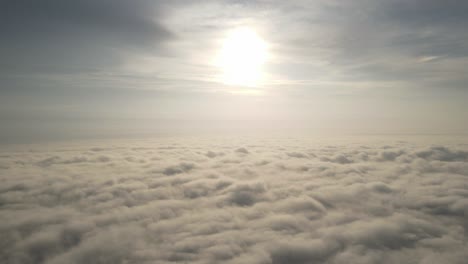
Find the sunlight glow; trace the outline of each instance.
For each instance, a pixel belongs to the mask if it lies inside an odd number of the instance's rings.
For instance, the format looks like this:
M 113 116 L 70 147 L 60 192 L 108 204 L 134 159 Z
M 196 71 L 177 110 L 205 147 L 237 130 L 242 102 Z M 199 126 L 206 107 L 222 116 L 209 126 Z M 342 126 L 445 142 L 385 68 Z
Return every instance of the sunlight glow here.
M 265 41 L 256 34 L 256 32 L 249 28 L 240 28 L 231 32 L 224 41 L 223 46 L 219 55 L 219 65 L 223 71 L 223 83 L 230 85 L 235 85 L 253 87 L 260 85 L 263 78 L 263 74 L 262 67 L 266 60 L 267 56 L 267 49 Z

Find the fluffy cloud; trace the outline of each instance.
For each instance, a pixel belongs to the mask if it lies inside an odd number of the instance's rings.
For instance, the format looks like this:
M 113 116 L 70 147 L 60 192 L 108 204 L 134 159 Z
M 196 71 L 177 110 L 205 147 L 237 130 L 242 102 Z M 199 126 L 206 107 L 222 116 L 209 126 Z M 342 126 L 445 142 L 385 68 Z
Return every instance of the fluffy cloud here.
M 468 201 L 468 152 L 465 145 L 458 146 L 448 142 L 434 146 L 419 142 L 405 142 L 392 140 L 320 142 L 305 139 L 267 140 L 240 139 L 225 141 L 192 140 L 180 138 L 163 140 L 98 142 L 94 144 L 17 147 L 4 150 L 0 156 L 0 171 L 2 182 L 0 189 L 0 263 L 290 263 L 464 263 L 467 257 L 466 244 Z

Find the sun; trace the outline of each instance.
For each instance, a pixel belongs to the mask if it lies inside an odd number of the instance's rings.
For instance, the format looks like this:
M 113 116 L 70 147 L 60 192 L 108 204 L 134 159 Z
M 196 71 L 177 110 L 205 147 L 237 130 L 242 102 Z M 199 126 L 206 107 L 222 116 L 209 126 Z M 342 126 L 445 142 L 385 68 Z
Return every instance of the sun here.
M 260 85 L 264 74 L 262 68 L 267 58 L 267 46 L 265 41 L 253 30 L 249 28 L 239 28 L 230 32 L 224 40 L 223 45 L 218 58 L 218 63 L 223 72 L 223 80 L 224 84 L 252 87 Z

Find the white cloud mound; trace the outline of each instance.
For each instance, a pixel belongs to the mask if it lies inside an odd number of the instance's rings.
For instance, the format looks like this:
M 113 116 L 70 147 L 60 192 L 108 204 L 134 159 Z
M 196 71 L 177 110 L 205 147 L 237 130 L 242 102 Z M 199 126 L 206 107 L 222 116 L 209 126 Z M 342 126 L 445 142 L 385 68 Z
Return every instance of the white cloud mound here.
M 142 141 L 101 142 L 67 146 L 33 146 L 29 148 L 4 150 L 0 155 L 0 263 L 272 263 L 333 263 L 466 263 L 468 224 L 468 145 L 447 143 L 437 145 L 389 140 L 372 141 L 354 140 L 321 143 L 303 139 L 275 140 L 216 140 L 162 139 Z

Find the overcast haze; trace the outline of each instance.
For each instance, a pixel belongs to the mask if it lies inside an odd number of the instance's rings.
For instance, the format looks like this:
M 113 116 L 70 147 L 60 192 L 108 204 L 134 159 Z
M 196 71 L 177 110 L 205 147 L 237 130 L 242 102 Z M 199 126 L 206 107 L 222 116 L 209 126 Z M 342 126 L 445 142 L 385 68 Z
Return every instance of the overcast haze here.
M 151 132 L 172 126 L 183 127 L 200 122 L 219 127 L 226 121 L 251 121 L 266 126 L 307 128 L 311 130 L 386 133 L 464 133 L 466 129 L 468 91 L 467 87 L 468 21 L 468 4 L 463 1 L 211 1 L 62 1 L 56 0 L 34 1 L 20 0 L 16 1 L 2 1 L 0 30 L 2 40 L 0 44 L 0 103 L 3 141 L 49 134 L 70 134 L 77 131 L 69 125 L 77 125 L 88 133 L 106 133 L 110 127 L 131 127 L 132 131 Z M 247 27 L 255 31 L 265 42 L 268 48 L 268 57 L 262 68 L 265 78 L 255 88 L 224 84 L 221 77 L 223 69 L 213 63 L 227 33 L 240 27 Z

